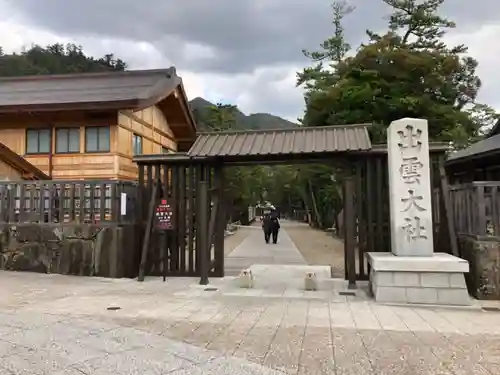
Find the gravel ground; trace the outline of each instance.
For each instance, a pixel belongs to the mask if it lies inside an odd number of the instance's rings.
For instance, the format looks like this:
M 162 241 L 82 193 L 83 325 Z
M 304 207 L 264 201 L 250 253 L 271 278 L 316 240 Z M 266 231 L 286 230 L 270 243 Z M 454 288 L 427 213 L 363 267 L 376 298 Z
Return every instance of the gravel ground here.
M 308 264 L 313 265 L 329 265 L 333 266 L 333 277 L 344 277 L 344 245 L 342 240 L 332 237 L 331 233 L 312 228 L 308 224 L 296 223 L 284 227 L 287 233 Z
M 246 239 L 250 233 L 251 229 L 239 228 L 234 234 L 229 236 L 225 238 L 224 247 L 224 252 L 226 256 L 230 253 Z

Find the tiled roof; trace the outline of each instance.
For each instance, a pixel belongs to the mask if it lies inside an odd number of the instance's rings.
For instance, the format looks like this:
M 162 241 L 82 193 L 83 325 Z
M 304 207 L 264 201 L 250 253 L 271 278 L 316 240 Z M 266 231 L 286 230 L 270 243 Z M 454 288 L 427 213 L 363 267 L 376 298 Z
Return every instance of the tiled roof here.
M 231 131 L 200 133 L 188 153 L 189 156 L 231 156 L 248 155 L 246 156 L 293 154 L 306 154 L 332 152 L 367 151 L 371 149 L 371 144 L 367 128 L 368 124 L 331 126 L 317 127 L 300 127 L 289 129 L 245 131 Z
M 140 106 L 146 102 L 152 102 L 160 100 L 181 85 L 181 79 L 176 74 L 175 67 L 167 69 L 155 70 L 135 70 L 120 72 L 87 73 L 52 75 L 43 75 L 0 78 L 0 112 L 15 110 L 29 109 L 34 106 L 41 107 L 53 107 L 65 105 L 71 105 L 75 106 L 95 103 L 103 106 L 114 103 L 121 108 Z
M 460 160 L 464 160 L 474 158 L 486 153 L 492 152 L 500 149 L 500 134 L 497 134 L 485 139 L 478 142 L 474 143 L 467 148 L 451 153 L 448 159 L 448 162 L 456 162 Z

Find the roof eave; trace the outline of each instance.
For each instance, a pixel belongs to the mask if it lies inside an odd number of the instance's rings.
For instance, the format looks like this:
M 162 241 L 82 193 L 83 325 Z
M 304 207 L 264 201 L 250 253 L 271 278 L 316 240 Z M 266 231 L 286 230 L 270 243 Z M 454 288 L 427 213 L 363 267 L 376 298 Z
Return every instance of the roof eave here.
M 459 157 L 451 158 L 446 161 L 446 166 L 454 166 L 462 164 L 466 164 L 471 162 L 475 162 L 481 159 L 488 158 L 500 154 L 500 149 L 493 149 L 482 152 L 473 154 L 466 155 Z
M 144 101 L 143 99 L 126 99 L 124 100 L 110 101 L 88 102 L 55 103 L 45 103 L 22 105 L 0 106 L 0 114 L 27 112 L 43 112 L 66 111 L 76 111 L 80 110 L 84 111 L 101 110 L 135 109 L 141 106 Z
M 51 178 L 42 171 L 21 156 L 13 151 L 8 147 L 2 143 L 0 143 L 0 152 L 4 157 L 4 161 L 19 171 L 21 171 L 23 175 L 27 173 L 32 175 L 36 177 L 40 180 L 51 180 Z
M 180 77 L 176 76 L 175 79 L 175 85 L 173 85 L 171 89 L 164 88 L 162 93 L 157 87 L 155 96 L 146 100 L 141 103 L 144 108 L 154 105 L 158 104 L 172 95 L 176 95 L 176 99 L 179 103 L 188 123 L 190 128 L 190 132 L 192 135 L 192 142 L 194 142 L 196 138 L 197 134 L 196 122 L 192 113 L 189 106 L 187 96 Z M 164 112 L 164 114 L 167 118 L 168 114 L 161 108 L 160 109 Z M 179 92 L 177 96 L 175 92 Z M 185 139 L 187 137 L 182 137 Z

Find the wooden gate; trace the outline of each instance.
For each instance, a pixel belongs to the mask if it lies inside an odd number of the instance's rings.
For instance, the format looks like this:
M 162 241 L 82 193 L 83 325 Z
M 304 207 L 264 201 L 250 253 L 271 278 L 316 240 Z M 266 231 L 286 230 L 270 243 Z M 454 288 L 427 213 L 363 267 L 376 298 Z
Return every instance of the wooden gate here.
M 151 155 L 138 158 L 139 174 L 139 213 L 142 230 L 142 241 L 141 252 L 137 255 L 139 266 L 138 278 L 141 282 L 145 276 L 199 276 L 203 284 L 208 283 L 208 275 L 222 277 L 224 273 L 224 247 L 225 213 L 223 201 L 221 197 L 223 167 L 213 159 L 204 158 L 195 160 L 184 155 Z M 167 220 L 161 223 L 159 218 L 163 213 L 167 209 Z

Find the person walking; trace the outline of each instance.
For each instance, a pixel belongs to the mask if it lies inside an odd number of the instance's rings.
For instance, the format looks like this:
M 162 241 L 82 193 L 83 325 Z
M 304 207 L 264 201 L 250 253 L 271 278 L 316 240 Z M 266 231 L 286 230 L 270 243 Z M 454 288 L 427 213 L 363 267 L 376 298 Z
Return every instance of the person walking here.
M 271 218 L 269 213 L 265 213 L 262 222 L 262 227 L 264 234 L 264 238 L 267 245 L 269 243 L 272 232 L 272 225 Z
M 270 216 L 271 228 L 271 232 L 273 244 L 277 244 L 279 231 L 280 229 L 280 225 L 278 217 L 276 210 L 272 210 Z

